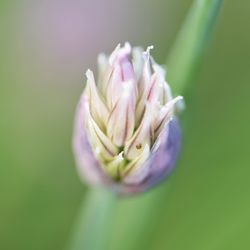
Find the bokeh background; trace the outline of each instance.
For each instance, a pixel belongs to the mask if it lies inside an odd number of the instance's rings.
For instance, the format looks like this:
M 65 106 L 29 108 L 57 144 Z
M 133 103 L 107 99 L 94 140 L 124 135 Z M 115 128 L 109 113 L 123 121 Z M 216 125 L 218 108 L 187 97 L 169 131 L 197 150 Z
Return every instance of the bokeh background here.
M 102 51 L 110 53 L 118 42 L 130 41 L 134 45 L 155 45 L 153 55 L 159 63 L 163 63 L 190 5 L 191 0 L 148 0 L 128 1 L 116 0 L 103 1 L 67 0 L 32 0 L 7 1 L 1 0 L 0 5 L 0 250 L 55 250 L 63 249 L 68 240 L 71 229 L 87 189 L 77 176 L 71 150 L 71 139 L 74 111 L 85 81 L 84 73 L 88 67 L 96 70 L 96 55 Z M 139 235 L 140 249 L 203 250 L 250 249 L 250 132 L 249 128 L 250 116 L 249 108 L 250 78 L 250 49 L 249 16 L 250 2 L 226 0 L 200 70 L 193 93 L 188 99 L 184 119 L 184 146 L 179 166 L 167 183 L 169 191 L 167 196 L 162 198 L 160 220 L 156 213 L 159 209 L 152 207 L 152 222 L 156 216 L 153 232 L 147 237 Z M 122 228 L 117 227 L 114 236 L 122 241 Z

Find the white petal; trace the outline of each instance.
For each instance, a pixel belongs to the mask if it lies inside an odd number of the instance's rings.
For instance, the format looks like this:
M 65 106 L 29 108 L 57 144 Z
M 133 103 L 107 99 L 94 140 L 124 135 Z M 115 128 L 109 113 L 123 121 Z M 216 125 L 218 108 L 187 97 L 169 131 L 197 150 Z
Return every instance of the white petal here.
M 145 88 L 142 95 L 139 100 L 136 107 L 136 127 L 138 127 L 140 123 L 143 116 L 144 110 L 145 112 L 145 106 L 147 102 L 149 102 L 153 105 L 156 105 L 158 102 L 159 97 L 160 93 L 160 88 L 157 76 L 156 74 L 153 74 L 150 79 L 149 82 Z
M 158 119 L 155 121 L 154 126 L 155 136 L 157 137 L 161 131 L 165 126 L 165 124 L 169 122 L 171 120 L 174 113 L 174 107 L 178 101 L 182 100 L 184 98 L 181 96 L 177 96 L 177 97 L 168 102 L 164 107 L 162 107 L 159 113 Z
M 150 167 L 144 164 L 150 154 L 150 148 L 148 144 L 147 143 L 144 147 L 143 151 L 132 161 L 128 164 L 122 173 L 123 178 L 123 182 L 127 184 L 136 184 L 142 182 L 148 175 L 150 169 L 148 168 Z
M 158 79 L 156 74 L 153 74 L 151 78 L 150 85 L 148 89 L 146 94 L 147 98 L 147 102 L 148 101 L 153 104 L 156 104 L 158 100 L 160 88 L 159 83 L 159 79 Z
M 113 65 L 115 60 L 116 60 L 117 55 L 120 50 L 121 46 L 120 47 L 120 42 L 115 49 L 111 54 L 109 58 L 109 61 L 110 65 Z
M 98 63 L 99 75 L 99 79 L 102 79 L 104 74 L 105 74 L 105 72 L 109 65 L 107 56 L 103 53 L 102 53 L 98 55 L 98 60 L 97 58 Z
M 104 134 L 92 117 L 90 113 L 89 108 L 88 102 L 85 103 L 86 115 L 86 125 L 88 129 L 89 133 L 89 139 L 95 152 L 97 156 L 99 155 L 104 158 L 109 160 L 113 158 L 118 152 L 118 150 L 108 137 Z
M 143 49 L 140 47 L 135 47 L 134 49 L 133 47 L 132 56 L 132 61 L 134 70 L 135 72 L 137 82 L 138 81 L 142 73 L 143 63 Z
M 163 105 L 164 105 L 169 101 L 172 99 L 171 89 L 170 88 L 168 84 L 165 79 L 165 74 L 166 76 L 165 70 L 163 67 L 159 65 L 154 62 L 153 62 L 152 66 L 156 75 L 156 76 L 160 90 L 159 95 L 159 102 Z
M 131 82 L 124 82 L 122 94 L 111 112 L 108 122 L 107 129 L 107 133 L 114 143 L 116 145 L 119 147 L 123 145 L 125 141 L 129 139 L 132 135 L 134 130 L 135 118 L 135 101 L 133 93 L 133 83 Z
M 151 76 L 150 61 L 150 49 L 154 48 L 152 47 L 154 46 L 149 46 L 151 47 L 148 47 L 147 51 L 142 53 L 144 64 L 143 62 L 142 72 L 141 76 L 138 82 L 138 89 L 139 97 L 141 97 L 146 89 L 148 88 L 148 85 L 150 81 Z
M 105 97 L 106 93 L 107 84 L 110 78 L 112 72 L 112 68 L 109 63 L 108 61 L 108 57 L 103 53 L 102 53 L 98 55 L 98 84 L 97 84 L 99 89 L 104 97 Z
M 135 158 L 141 153 L 144 148 L 144 145 L 148 144 L 149 146 L 151 142 L 151 125 L 153 114 L 153 108 L 151 104 L 147 103 L 143 118 L 141 123 L 137 130 L 135 132 L 133 136 L 125 145 L 124 151 L 125 153 L 125 157 L 131 160 Z
M 151 84 L 151 79 L 150 58 L 150 50 L 153 49 L 153 46 L 149 46 L 145 52 L 143 52 L 143 58 L 144 62 L 141 76 L 138 82 L 138 101 L 136 109 L 136 128 L 140 124 L 143 114 L 145 110 L 145 105 L 150 88 Z
M 159 95 L 158 99 L 160 104 L 163 105 L 164 105 L 169 101 L 172 99 L 172 95 L 171 90 L 168 84 L 165 80 L 163 80 L 159 82 L 159 89 L 160 87 Z
M 106 125 L 108 117 L 108 110 L 106 106 L 103 101 L 102 101 L 97 89 L 96 86 L 93 74 L 93 72 L 89 70 L 88 69 L 86 73 L 87 79 L 86 93 L 89 97 L 90 107 L 90 111 L 94 119 L 103 131 L 105 130 Z
M 112 110 L 120 96 L 122 92 L 122 87 L 123 83 L 122 78 L 122 72 L 119 64 L 116 64 L 113 68 L 112 73 L 109 80 L 107 84 L 107 89 L 106 94 L 107 104 L 110 110 Z

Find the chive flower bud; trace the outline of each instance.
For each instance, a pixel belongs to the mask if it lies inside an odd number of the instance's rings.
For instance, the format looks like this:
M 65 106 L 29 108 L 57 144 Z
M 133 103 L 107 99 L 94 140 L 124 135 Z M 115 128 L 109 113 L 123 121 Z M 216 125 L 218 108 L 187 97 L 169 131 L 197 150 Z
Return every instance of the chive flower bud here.
M 96 80 L 91 70 L 86 71 L 87 82 L 77 108 L 73 138 L 73 150 L 80 175 L 89 183 L 96 186 L 106 186 L 112 188 L 115 192 L 126 194 L 142 192 L 153 186 L 166 177 L 174 167 L 180 148 L 181 137 L 178 122 L 175 118 L 175 109 L 178 102 L 182 100 L 182 96 L 172 97 L 171 90 L 165 79 L 165 70 L 154 61 L 150 54 L 151 46 L 144 51 L 139 47 L 132 48 L 128 42 L 122 47 L 118 45 L 110 56 L 100 54 L 98 58 L 99 74 Z

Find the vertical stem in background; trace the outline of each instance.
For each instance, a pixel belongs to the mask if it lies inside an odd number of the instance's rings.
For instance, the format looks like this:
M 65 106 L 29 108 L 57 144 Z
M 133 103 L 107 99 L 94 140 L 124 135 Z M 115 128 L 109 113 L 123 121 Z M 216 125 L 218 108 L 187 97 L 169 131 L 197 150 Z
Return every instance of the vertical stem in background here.
M 167 77 L 170 84 L 175 94 L 182 94 L 190 88 L 194 85 L 189 82 L 194 78 L 206 47 L 211 36 L 212 31 L 221 6 L 223 0 L 195 0 L 191 8 L 180 32 L 174 44 L 167 61 Z
M 117 198 L 113 193 L 107 190 L 92 189 L 87 195 L 84 200 L 83 206 L 79 212 L 79 216 L 76 221 L 75 227 L 73 231 L 72 238 L 70 242 L 68 249 L 73 250 L 96 250 L 107 249 L 110 234 L 109 233 L 112 229 L 112 223 L 113 213 L 115 210 L 115 206 Z
M 166 188 L 163 186 L 157 190 L 152 191 L 147 195 L 126 200 L 118 201 L 110 191 L 106 191 L 96 190 L 90 191 L 84 203 L 84 206 L 80 213 L 69 250 L 94 250 L 117 249 L 121 250 L 134 249 L 143 249 L 141 239 L 147 243 L 148 238 L 153 236 L 146 232 L 154 231 L 155 226 L 154 221 L 159 221 L 161 214 L 162 199 L 166 199 Z M 167 63 L 168 69 L 167 77 L 176 94 L 183 94 L 191 86 L 190 81 L 194 76 L 197 68 L 201 60 L 203 52 L 206 46 L 218 13 L 222 0 L 195 0 L 171 52 Z M 112 237 L 118 237 L 112 240 L 112 247 L 107 246 Z M 127 225 L 121 229 L 121 224 Z M 157 212 L 152 215 L 152 211 Z M 139 237 L 143 235 L 147 237 Z

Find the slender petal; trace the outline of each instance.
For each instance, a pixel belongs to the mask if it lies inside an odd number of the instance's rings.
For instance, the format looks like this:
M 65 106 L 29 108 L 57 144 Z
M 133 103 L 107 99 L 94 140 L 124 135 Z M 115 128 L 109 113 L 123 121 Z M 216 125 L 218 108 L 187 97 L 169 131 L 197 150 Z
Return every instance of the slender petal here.
M 108 118 L 107 133 L 108 135 L 114 143 L 116 146 L 121 147 L 125 142 L 127 140 L 132 136 L 134 129 L 135 119 L 134 121 L 135 105 L 135 101 L 133 93 L 131 92 L 133 89 L 132 82 L 126 82 L 128 83 L 124 83 L 122 95 L 121 95 L 120 99 L 119 99 L 111 112 L 109 119 Z
M 89 111 L 88 101 L 87 103 L 86 101 L 85 105 L 87 121 L 86 120 L 86 125 L 90 134 L 90 140 L 93 145 L 95 148 L 95 152 L 98 156 L 99 155 L 105 159 L 112 159 L 118 152 L 118 150 L 112 142 L 102 131 L 92 117 Z
M 140 125 L 136 131 L 135 132 L 133 136 L 125 145 L 124 151 L 125 155 L 129 160 L 133 160 L 139 154 L 143 151 L 146 144 L 150 146 L 151 139 L 150 136 L 150 130 L 152 119 L 152 106 L 148 103 L 147 103 L 145 111 L 144 116 Z
M 73 147 L 76 161 L 78 168 L 77 168 L 81 177 L 91 185 L 105 185 L 109 183 L 109 178 L 105 174 L 105 173 L 101 171 L 101 163 L 96 157 L 93 151 L 92 147 L 90 143 L 87 135 L 88 131 L 85 126 L 87 118 L 86 113 L 85 105 L 87 100 L 85 95 L 82 95 L 79 102 L 75 118 L 75 122 L 73 138 Z
M 115 105 L 120 97 L 123 90 L 123 85 L 124 85 L 128 82 L 133 82 L 133 86 L 134 92 L 133 91 L 134 98 L 136 98 L 137 88 L 134 70 L 131 62 L 129 58 L 129 56 L 131 52 L 131 47 L 127 42 L 124 47 L 124 48 L 119 49 L 112 54 L 110 58 L 110 62 L 113 68 L 109 81 L 107 84 L 107 99 L 108 107 L 112 110 Z
M 127 165 L 123 173 L 122 173 L 124 177 L 124 183 L 127 184 L 137 184 L 142 182 L 148 175 L 149 171 L 150 171 L 148 167 L 145 167 L 144 163 L 149 156 L 150 154 L 150 148 L 148 144 L 147 143 L 144 147 L 143 151 L 132 161 Z
M 100 127 L 103 130 L 105 130 L 106 122 L 107 124 L 108 114 L 108 110 L 106 106 L 103 101 L 102 101 L 97 89 L 96 86 L 93 74 L 93 72 L 89 70 L 88 69 L 86 73 L 87 79 L 87 84 L 86 93 L 89 97 L 89 101 L 90 111 L 93 117 L 96 122 Z
M 165 125 L 173 116 L 173 112 L 175 104 L 179 101 L 183 99 L 181 96 L 178 96 L 170 101 L 163 107 L 161 109 L 159 113 L 159 115 L 156 120 L 154 124 L 154 126 L 155 134 L 158 135 L 159 133 Z
M 153 49 L 153 46 L 149 46 L 146 51 L 142 53 L 144 63 L 143 64 L 142 69 L 142 73 L 140 78 L 138 82 L 138 99 L 136 111 L 136 127 L 139 126 L 139 122 L 140 123 L 143 116 L 143 114 L 145 110 L 145 104 L 147 99 L 147 95 L 150 88 L 151 75 L 150 62 L 150 50 Z
M 135 73 L 136 78 L 137 82 L 139 80 L 142 73 L 143 63 L 144 63 L 143 56 L 143 52 L 142 48 L 138 47 L 134 47 L 136 48 L 133 48 L 132 53 L 132 62 Z

